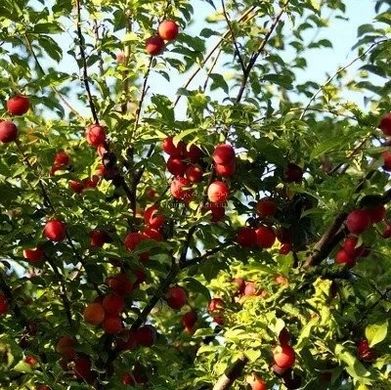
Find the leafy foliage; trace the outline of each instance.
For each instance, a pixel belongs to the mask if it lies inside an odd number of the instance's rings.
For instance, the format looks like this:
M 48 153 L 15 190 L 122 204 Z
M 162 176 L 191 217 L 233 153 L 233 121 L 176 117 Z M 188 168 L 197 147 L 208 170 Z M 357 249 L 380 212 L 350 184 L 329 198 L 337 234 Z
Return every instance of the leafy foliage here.
M 4 104 L 2 120 L 12 120 L 19 129 L 18 141 L 0 144 L 0 331 L 0 388 L 41 389 L 44 384 L 53 389 L 225 389 L 218 380 L 238 359 L 246 362 L 228 386 L 240 390 L 248 387 L 249 376 L 255 373 L 266 381 L 268 388 L 343 389 L 389 389 L 391 359 L 389 321 L 391 290 L 390 242 L 383 230 L 389 229 L 388 214 L 360 235 L 354 247 L 369 250 L 369 254 L 350 265 L 338 264 L 338 254 L 348 233 L 344 222 L 351 209 L 389 203 L 389 175 L 384 155 L 390 144 L 386 132 L 378 130 L 380 119 L 390 112 L 391 12 L 389 1 L 375 1 L 376 18 L 358 28 L 353 60 L 327 75 L 324 84 L 309 79 L 308 53 L 320 50 L 332 54 L 333 42 L 321 35 L 335 19 L 347 18 L 344 0 L 237 1 L 142 0 L 89 0 L 63 1 L 3 0 L 0 5 L 0 97 Z M 179 160 L 185 160 L 185 169 L 196 161 L 203 175 L 199 181 L 179 189 L 180 196 L 173 196 L 173 177 L 167 170 L 169 157 L 161 148 L 170 136 L 177 151 L 186 143 Z M 123 296 L 125 308 L 119 316 L 121 330 L 109 332 L 110 324 L 87 317 L 84 310 L 92 301 L 99 304 L 111 293 Z M 163 54 L 149 57 L 145 52 L 145 42 L 165 19 L 174 19 L 181 29 L 177 39 L 167 42 Z M 278 373 L 273 365 L 273 352 L 286 330 L 297 358 L 293 367 Z M 270 245 L 239 244 L 237 234 L 244 226 L 255 229 L 264 225 L 272 229 L 279 238 Z M 218 176 L 213 162 L 216 144 L 229 143 L 235 148 L 234 174 Z M 226 214 L 217 218 L 207 196 L 207 186 L 217 179 L 229 186 L 229 200 L 217 210 Z M 55 242 L 42 235 L 45 224 L 54 218 L 66 224 L 66 239 Z M 28 95 L 32 108 L 23 115 L 11 115 L 5 103 L 18 94 Z M 97 147 L 86 133 L 92 124 L 104 126 L 106 143 Z M 186 304 L 175 307 L 166 292 L 178 285 L 186 289 Z M 257 212 L 258 201 L 266 196 L 273 199 L 277 210 L 266 217 Z M 119 293 L 114 284 L 118 275 L 132 285 L 131 293 Z M 42 249 L 42 259 L 29 261 L 23 250 Z M 73 337 L 74 345 L 60 349 L 58 342 L 64 335 Z M 191 146 L 200 148 L 200 156 L 191 161 Z M 112 303 L 106 305 L 106 319 L 113 310 Z M 206 9 L 206 20 L 199 20 Z

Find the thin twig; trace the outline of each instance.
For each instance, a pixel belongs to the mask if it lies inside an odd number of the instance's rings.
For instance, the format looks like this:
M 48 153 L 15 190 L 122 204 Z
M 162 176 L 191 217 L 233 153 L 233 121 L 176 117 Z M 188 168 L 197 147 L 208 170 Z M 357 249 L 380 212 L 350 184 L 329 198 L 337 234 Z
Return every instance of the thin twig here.
M 237 379 L 241 376 L 244 368 L 249 361 L 247 357 L 243 355 L 238 359 L 230 366 L 226 370 L 224 374 L 220 377 L 214 386 L 212 390 L 227 390 L 231 388 L 235 381 Z
M 67 292 L 64 280 L 55 263 L 49 258 L 45 255 L 46 260 L 52 269 L 55 275 L 60 286 L 60 296 L 64 307 L 68 322 L 71 328 L 74 328 L 74 324 L 72 318 L 70 301 L 69 301 Z
M 234 47 L 236 56 L 237 56 L 243 73 L 247 72 L 246 71 L 246 67 L 242 58 L 239 48 L 233 28 L 228 14 L 225 5 L 225 1 L 221 0 L 221 2 L 223 10 L 224 17 L 227 23 L 230 33 Z
M 255 65 L 258 58 L 263 52 L 272 35 L 274 31 L 278 25 L 289 4 L 290 0 L 287 0 L 275 18 L 275 19 L 269 30 L 265 36 L 257 51 L 252 55 L 250 60 L 244 72 L 244 76 L 235 102 L 236 104 L 240 102 L 247 84 L 248 79 L 250 75 L 252 69 Z
M 82 72 L 83 70 L 83 80 L 87 94 L 87 95 L 92 116 L 96 124 L 99 124 L 99 120 L 96 108 L 94 104 L 89 82 L 88 69 L 87 60 L 84 45 L 85 47 L 85 40 L 82 32 L 81 25 L 82 21 L 81 20 L 81 0 L 76 0 L 77 12 L 77 32 L 79 44 L 79 48 L 80 54 L 82 61 L 83 67 Z
M 147 69 L 144 76 L 142 90 L 141 96 L 139 100 L 138 106 L 136 112 L 136 116 L 133 129 L 133 132 L 131 136 L 132 138 L 135 137 L 136 133 L 139 123 L 141 115 L 143 103 L 146 96 L 147 90 L 148 80 L 152 66 L 153 62 L 153 56 L 150 56 L 150 57 Z
M 230 35 L 230 31 L 227 30 L 220 39 L 204 58 L 202 62 L 195 71 L 191 74 L 189 78 L 186 82 L 182 87 L 182 89 L 187 89 L 192 82 L 200 71 L 202 70 L 205 65 L 209 60 L 217 49 L 219 48 L 226 38 Z M 252 6 L 244 12 L 238 20 L 238 22 L 246 21 L 251 19 L 254 15 L 248 19 L 247 18 L 258 6 Z M 179 95 L 174 103 L 174 108 L 176 107 L 179 101 L 183 95 Z
M 36 55 L 31 42 L 27 34 L 25 34 L 26 45 L 36 64 L 39 70 L 42 75 L 45 75 L 46 73 L 41 64 L 37 56 Z M 59 98 L 70 111 L 78 117 L 82 119 L 82 115 L 69 103 L 58 89 L 54 86 L 50 86 L 51 89 L 56 93 Z
M 387 40 L 381 40 L 379 41 L 374 43 L 366 50 L 361 54 L 344 66 L 340 68 L 331 76 L 327 79 L 325 83 L 321 85 L 317 91 L 313 94 L 308 103 L 302 112 L 299 118 L 301 120 L 311 105 L 312 103 L 323 89 L 329 84 L 341 73 L 347 69 L 351 66 L 356 62 L 362 58 L 374 48 L 378 45 L 382 43 L 389 41 Z

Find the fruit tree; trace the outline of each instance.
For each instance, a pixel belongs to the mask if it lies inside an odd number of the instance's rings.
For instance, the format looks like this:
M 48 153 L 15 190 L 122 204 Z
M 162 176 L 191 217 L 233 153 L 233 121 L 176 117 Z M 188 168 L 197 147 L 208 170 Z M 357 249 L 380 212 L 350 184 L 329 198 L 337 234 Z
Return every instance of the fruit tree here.
M 391 206 L 391 81 L 391 4 L 389 0 L 57 0 L 1 0 L 0 7 L 0 389 L 151 389 L 155 390 L 294 389 L 391 390 Z M 333 32 L 336 25 L 356 36 L 349 46 L 349 58 L 334 58 L 333 45 L 346 44 L 345 38 Z M 348 21 L 352 10 L 360 15 L 359 29 Z

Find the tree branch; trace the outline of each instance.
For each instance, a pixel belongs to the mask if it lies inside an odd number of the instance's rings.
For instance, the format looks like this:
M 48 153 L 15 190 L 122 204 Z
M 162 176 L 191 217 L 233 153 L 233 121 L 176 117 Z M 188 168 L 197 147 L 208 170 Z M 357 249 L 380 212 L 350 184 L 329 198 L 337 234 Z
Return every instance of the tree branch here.
M 83 66 L 83 80 L 87 94 L 90 108 L 93 118 L 96 124 L 99 124 L 99 120 L 97 112 L 93 99 L 90 88 L 87 61 L 84 47 L 85 45 L 85 40 L 81 28 L 81 0 L 76 0 L 77 14 L 77 33 L 79 42 L 79 46 L 80 54 L 82 60 Z
M 53 270 L 58 282 L 60 286 L 60 291 L 61 289 L 60 296 L 64 307 L 68 322 L 71 328 L 74 328 L 74 324 L 72 318 L 70 301 L 69 301 L 65 284 L 64 280 L 58 269 L 56 265 L 50 258 L 45 255 L 46 260 L 50 266 Z
M 186 83 L 182 87 L 182 89 L 187 89 L 191 83 L 209 60 L 217 49 L 218 49 L 226 38 L 230 35 L 230 31 L 227 30 L 213 48 L 209 52 L 204 59 L 197 69 L 192 73 Z M 258 6 L 252 6 L 242 14 L 238 21 L 239 22 L 246 21 L 251 19 L 256 15 L 254 14 L 248 18 L 248 17 Z M 179 95 L 174 103 L 174 108 L 176 107 L 179 101 L 183 95 Z
M 240 102 L 247 84 L 248 79 L 250 75 L 251 71 L 255 64 L 259 56 L 264 50 L 274 31 L 278 25 L 282 17 L 286 10 L 286 8 L 289 4 L 290 0 L 287 0 L 275 18 L 275 19 L 269 30 L 265 36 L 257 51 L 252 55 L 250 60 L 244 72 L 242 81 L 237 97 L 235 101 L 236 104 Z
M 225 1 L 221 0 L 222 7 L 223 9 L 223 13 L 228 26 L 234 47 L 235 51 L 235 53 L 237 56 L 243 73 L 244 73 L 246 72 L 246 68 L 240 52 L 239 48 L 234 31 L 233 30 L 225 5 Z
M 224 374 L 220 377 L 214 386 L 212 390 L 225 390 L 230 389 L 233 384 L 242 374 L 244 368 L 249 361 L 247 357 L 243 355 L 237 360 L 229 367 L 227 369 Z
M 370 47 L 361 54 L 344 66 L 340 68 L 331 76 L 327 79 L 325 83 L 321 85 L 317 91 L 313 94 L 306 106 L 302 112 L 299 118 L 301 120 L 311 105 L 312 103 L 323 89 L 335 79 L 338 75 L 351 66 L 356 62 L 362 58 L 374 48 L 378 45 L 387 41 L 388 41 L 386 38 L 385 40 L 381 40 L 372 44 Z

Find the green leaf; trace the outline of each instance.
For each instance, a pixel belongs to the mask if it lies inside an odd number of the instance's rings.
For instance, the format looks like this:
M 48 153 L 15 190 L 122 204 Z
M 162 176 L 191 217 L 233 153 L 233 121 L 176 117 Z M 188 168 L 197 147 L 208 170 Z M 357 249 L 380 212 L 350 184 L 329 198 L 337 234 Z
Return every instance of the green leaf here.
M 365 330 L 365 335 L 368 340 L 370 348 L 377 344 L 383 341 L 387 335 L 388 327 L 388 322 L 386 319 L 386 321 L 382 323 L 372 324 L 368 325 Z

